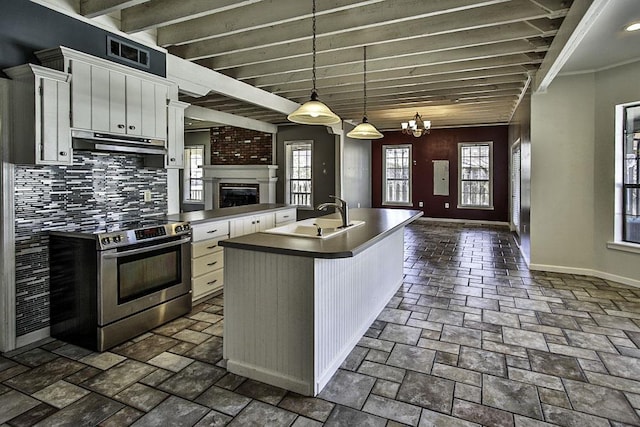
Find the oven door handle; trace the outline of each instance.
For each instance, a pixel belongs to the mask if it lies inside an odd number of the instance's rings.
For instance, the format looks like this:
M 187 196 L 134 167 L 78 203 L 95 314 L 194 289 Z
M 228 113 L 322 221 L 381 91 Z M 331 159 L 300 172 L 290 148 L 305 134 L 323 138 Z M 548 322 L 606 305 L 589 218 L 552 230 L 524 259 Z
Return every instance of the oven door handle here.
M 178 246 L 190 242 L 192 238 L 183 238 L 179 240 L 157 245 L 141 248 L 124 251 L 119 252 L 107 253 L 103 255 L 106 258 L 117 258 L 125 256 L 134 255 L 143 253 L 174 246 Z

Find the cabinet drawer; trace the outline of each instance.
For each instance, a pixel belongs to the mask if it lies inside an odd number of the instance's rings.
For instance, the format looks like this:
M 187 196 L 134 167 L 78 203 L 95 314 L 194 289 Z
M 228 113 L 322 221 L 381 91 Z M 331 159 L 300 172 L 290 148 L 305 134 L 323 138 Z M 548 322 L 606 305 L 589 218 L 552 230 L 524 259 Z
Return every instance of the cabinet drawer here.
M 199 258 L 192 259 L 192 276 L 197 277 L 215 270 L 221 269 L 223 266 L 223 256 L 224 252 L 219 251 L 212 254 L 199 257 Z
M 295 208 L 291 208 L 293 209 L 280 210 L 275 212 L 275 222 L 276 224 L 280 224 L 292 222 L 295 222 L 297 218 L 297 212 Z
M 223 250 L 222 246 L 219 245 L 218 242 L 227 238 L 227 236 L 222 236 L 222 237 L 206 240 L 201 241 L 192 243 L 192 250 L 191 254 L 192 258 L 196 258 L 201 256 L 218 252 Z
M 224 236 L 228 235 L 229 231 L 229 226 L 228 221 L 212 221 L 209 222 L 192 225 L 192 239 L 194 242 L 209 239 L 220 236 Z
M 222 289 L 224 276 L 223 271 L 225 270 L 221 269 L 213 272 L 193 279 L 192 283 L 193 299 L 197 298 L 202 295 L 207 293 Z

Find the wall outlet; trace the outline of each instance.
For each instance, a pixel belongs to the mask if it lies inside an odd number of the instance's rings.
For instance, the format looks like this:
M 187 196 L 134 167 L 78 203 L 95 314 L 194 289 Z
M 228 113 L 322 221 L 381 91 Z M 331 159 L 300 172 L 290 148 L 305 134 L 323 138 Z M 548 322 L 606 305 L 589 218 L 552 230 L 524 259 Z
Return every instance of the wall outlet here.
M 419 207 L 424 207 L 424 205 L 423 201 L 419 201 L 418 206 Z
M 144 202 L 148 202 L 152 200 L 152 195 L 151 190 L 145 190 L 144 193 Z
M 448 202 L 444 204 L 444 206 L 447 210 L 450 206 Z

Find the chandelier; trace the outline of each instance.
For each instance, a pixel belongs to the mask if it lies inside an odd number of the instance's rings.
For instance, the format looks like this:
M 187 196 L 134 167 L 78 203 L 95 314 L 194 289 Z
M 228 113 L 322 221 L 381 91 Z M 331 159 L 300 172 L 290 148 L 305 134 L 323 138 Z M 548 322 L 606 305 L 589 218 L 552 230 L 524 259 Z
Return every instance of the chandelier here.
M 430 133 L 431 121 L 423 120 L 421 116 L 417 112 L 413 119 L 406 122 L 401 122 L 402 133 L 416 137 L 420 137 L 426 134 Z

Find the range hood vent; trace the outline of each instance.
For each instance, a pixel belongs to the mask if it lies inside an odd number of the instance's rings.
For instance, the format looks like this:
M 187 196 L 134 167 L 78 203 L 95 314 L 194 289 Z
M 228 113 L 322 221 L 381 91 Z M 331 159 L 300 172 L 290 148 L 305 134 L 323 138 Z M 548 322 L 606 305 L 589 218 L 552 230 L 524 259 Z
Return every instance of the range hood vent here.
M 117 152 L 134 154 L 155 155 L 164 156 L 167 151 L 165 147 L 165 141 L 161 140 L 134 137 L 123 135 L 110 134 L 99 132 L 76 130 L 72 130 L 72 142 L 74 150 L 104 151 L 109 152 Z

